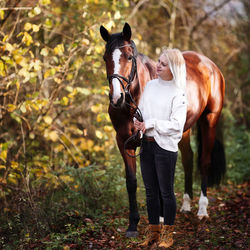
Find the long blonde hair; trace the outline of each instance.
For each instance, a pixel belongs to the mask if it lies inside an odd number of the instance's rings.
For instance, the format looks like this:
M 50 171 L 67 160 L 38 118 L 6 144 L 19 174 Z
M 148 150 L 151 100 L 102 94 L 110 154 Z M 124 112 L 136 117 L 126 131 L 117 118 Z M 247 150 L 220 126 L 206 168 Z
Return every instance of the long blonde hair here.
M 180 50 L 176 48 L 174 48 L 172 49 L 163 47 L 161 54 L 165 56 L 168 62 L 169 66 L 170 69 L 173 76 L 174 81 L 177 86 L 185 91 L 186 89 L 186 66 L 184 58 Z

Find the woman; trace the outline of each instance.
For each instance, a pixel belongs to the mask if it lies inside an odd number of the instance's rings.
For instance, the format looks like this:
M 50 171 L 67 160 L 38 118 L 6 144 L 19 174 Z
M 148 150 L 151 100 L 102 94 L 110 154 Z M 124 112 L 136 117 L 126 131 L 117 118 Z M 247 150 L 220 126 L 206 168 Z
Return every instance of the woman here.
M 145 122 L 134 121 L 136 129 L 140 130 L 144 133 L 143 142 L 143 150 L 140 159 L 142 176 L 146 191 L 146 198 L 149 224 L 147 230 L 146 239 L 140 246 L 147 246 L 159 240 L 159 247 L 167 248 L 173 245 L 173 236 L 174 224 L 176 213 L 176 201 L 174 191 L 174 176 L 178 150 L 178 143 L 182 137 L 183 129 L 186 120 L 187 104 L 185 91 L 186 83 L 186 68 L 184 59 L 179 49 L 163 49 L 157 64 L 157 72 L 158 78 L 148 82 L 142 95 L 139 105 L 144 121 Z M 160 195 L 162 196 L 163 202 L 163 208 L 164 224 L 161 229 L 159 222 L 160 210 Z

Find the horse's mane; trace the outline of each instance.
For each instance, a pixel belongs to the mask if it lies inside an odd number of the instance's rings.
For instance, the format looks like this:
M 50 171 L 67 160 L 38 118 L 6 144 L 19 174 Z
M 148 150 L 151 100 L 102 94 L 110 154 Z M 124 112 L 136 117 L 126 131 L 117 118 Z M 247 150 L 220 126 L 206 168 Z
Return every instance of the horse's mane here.
M 154 61 L 152 60 L 147 56 L 141 53 L 138 54 L 138 55 L 140 58 L 142 62 L 147 68 L 150 74 L 151 79 L 153 79 L 157 77 L 156 72 L 156 66 Z

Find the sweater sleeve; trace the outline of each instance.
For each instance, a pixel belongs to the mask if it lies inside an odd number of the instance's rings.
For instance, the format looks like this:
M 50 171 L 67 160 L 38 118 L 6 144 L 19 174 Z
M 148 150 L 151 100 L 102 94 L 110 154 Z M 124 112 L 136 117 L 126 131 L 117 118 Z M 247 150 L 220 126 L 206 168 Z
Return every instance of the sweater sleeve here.
M 167 120 L 149 119 L 145 121 L 145 125 L 146 129 L 150 129 L 154 128 L 159 134 L 172 136 L 181 132 L 182 132 L 186 120 L 187 106 L 187 101 L 185 95 L 186 94 L 180 93 L 178 95 L 174 97 L 172 104 L 172 109 L 170 117 L 170 118 L 171 119 Z

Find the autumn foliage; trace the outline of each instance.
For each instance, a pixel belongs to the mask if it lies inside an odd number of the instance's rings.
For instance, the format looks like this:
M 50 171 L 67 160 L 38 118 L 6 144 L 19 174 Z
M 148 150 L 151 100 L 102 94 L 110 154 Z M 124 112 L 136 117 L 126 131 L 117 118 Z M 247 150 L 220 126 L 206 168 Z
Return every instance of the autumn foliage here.
M 0 202 L 1 214 L 0 245 L 6 246 L 12 242 L 16 246 L 20 244 L 31 247 L 30 243 L 32 238 L 43 237 L 44 241 L 56 243 L 56 232 L 62 232 L 75 239 L 77 234 L 86 235 L 90 232 L 90 237 L 95 238 L 94 231 L 101 232 L 89 217 L 104 220 L 101 214 L 111 208 L 118 211 L 127 206 L 127 199 L 122 161 L 115 143 L 115 135 L 107 112 L 109 87 L 106 78 L 106 70 L 103 62 L 104 44 L 99 33 L 99 26 L 103 25 L 114 33 L 120 31 L 126 20 L 131 24 L 134 40 L 139 50 L 153 59 L 157 58 L 161 46 L 167 45 L 185 50 L 191 49 L 207 55 L 216 62 L 226 77 L 226 98 L 223 112 L 225 141 L 227 149 L 228 178 L 225 182 L 240 182 L 249 180 L 249 110 L 249 50 L 247 43 L 249 36 L 249 11 L 249 3 L 242 0 L 240 15 L 231 17 L 232 23 L 218 11 L 231 0 L 226 1 L 219 7 L 205 1 L 149 1 L 125 0 L 119 1 L 97 0 L 41 0 L 37 1 L 3 0 L 0 4 Z M 176 175 L 177 190 L 183 190 L 183 173 L 179 166 Z M 141 202 L 141 210 L 145 209 L 143 186 L 139 184 L 138 196 Z M 112 219 L 114 223 L 125 223 L 120 216 Z

